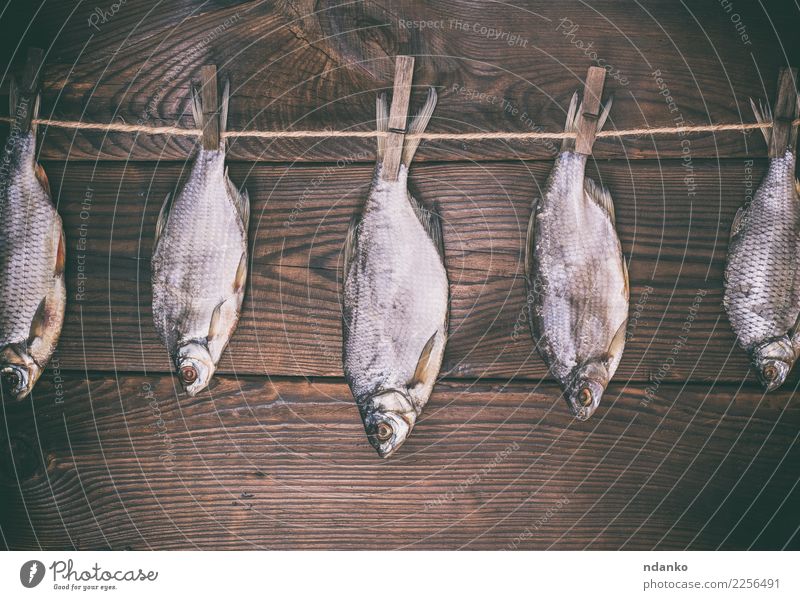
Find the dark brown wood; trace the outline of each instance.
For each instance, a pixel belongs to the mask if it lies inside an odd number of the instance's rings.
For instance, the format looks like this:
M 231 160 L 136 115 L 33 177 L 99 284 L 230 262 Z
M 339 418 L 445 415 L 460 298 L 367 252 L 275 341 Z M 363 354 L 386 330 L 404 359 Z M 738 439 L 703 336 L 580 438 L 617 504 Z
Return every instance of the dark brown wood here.
M 675 126 L 678 118 L 689 124 L 753 122 L 748 99 L 770 96 L 779 67 L 799 63 L 795 8 L 789 3 L 741 3 L 735 7 L 749 39 L 743 40 L 724 8 L 712 2 L 687 7 L 653 0 L 635 5 L 615 1 L 503 4 L 472 0 L 413 1 L 344 3 L 321 11 L 310 2 L 251 3 L 131 0 L 110 22 L 87 27 L 95 3 L 50 2 L 29 28 L 48 50 L 45 62 L 43 116 L 105 123 L 114 121 L 192 127 L 189 88 L 203 64 L 213 63 L 230 74 L 233 85 L 229 129 L 292 130 L 348 129 L 366 131 L 374 129 L 376 93 L 391 89 L 395 56 L 404 54 L 417 57 L 413 103 L 423 101 L 425 87 L 435 85 L 440 96 L 430 132 L 562 131 L 570 96 L 581 87 L 594 52 L 609 68 L 605 92 L 615 94 L 614 111 L 606 128 Z M 58 160 L 184 160 L 195 147 L 196 139 L 50 129 L 41 133 L 43 158 Z M 643 159 L 682 158 L 689 138 L 692 159 L 767 155 L 759 131 L 650 138 L 596 140 L 593 153 L 596 158 Z M 230 140 L 229 157 L 235 160 L 302 161 L 375 160 L 375 138 L 356 140 Z M 414 159 L 420 161 L 551 158 L 558 145 L 539 140 L 524 142 L 424 142 Z M 480 27 L 492 28 L 507 38 L 490 39 Z M 443 27 L 419 29 L 419 21 L 443 22 Z M 16 27 L 5 33 L 18 38 L 24 28 Z M 19 64 L 11 53 L 5 61 Z
M 125 549 L 209 548 L 220 549 L 356 548 L 581 549 L 729 549 L 798 547 L 797 477 L 800 400 L 787 389 L 765 397 L 751 387 L 708 385 L 662 385 L 651 399 L 641 387 L 613 385 L 591 422 L 573 422 L 555 386 L 494 382 L 440 382 L 408 442 L 394 458 L 383 462 L 369 445 L 347 386 L 338 380 L 270 381 L 265 378 L 218 378 L 210 391 L 193 399 L 176 395 L 177 381 L 168 376 L 67 375 L 58 395 L 52 377 L 42 378 L 32 404 L 5 409 L 0 426 L 3 452 L 13 445 L 16 471 L 5 461 L 0 484 L 0 527 L 5 545 L 18 549 Z
M 797 68 L 780 68 L 778 80 L 775 105 L 773 111 L 773 124 L 768 152 L 771 158 L 784 156 L 788 147 L 795 151 L 797 140 L 797 126 L 792 124 L 798 114 L 797 97 Z
M 410 177 L 415 196 L 442 214 L 452 299 L 450 338 L 440 380 L 410 440 L 392 460 L 382 462 L 370 447 L 341 371 L 340 252 L 350 218 L 359 211 L 373 174 L 375 136 L 362 139 L 228 139 L 231 178 L 251 192 L 251 264 L 242 320 L 210 389 L 192 400 L 182 394 L 152 327 L 149 265 L 156 218 L 164 197 L 185 181 L 198 139 L 66 130 L 41 127 L 37 138 L 67 235 L 68 312 L 61 344 L 28 403 L 3 405 L 0 415 L 0 547 L 27 550 L 81 548 L 381 548 L 800 549 L 798 372 L 775 394 L 762 395 L 722 311 L 722 274 L 731 220 L 765 173 L 767 150 L 758 131 L 595 141 L 588 173 L 611 190 L 632 284 L 628 341 L 622 364 L 592 421 L 574 423 L 529 339 L 521 253 L 531 206 L 552 167 L 552 159 L 559 142 L 423 142 Z M 209 63 L 232 76 L 230 130 L 375 130 L 375 96 L 391 89 L 397 55 L 416 58 L 411 102 L 422 102 L 426 87 L 435 85 L 440 99 L 429 132 L 562 131 L 570 98 L 589 67 L 607 67 L 606 93 L 616 95 L 607 129 L 753 121 L 747 98 L 772 97 L 779 67 L 800 64 L 797 11 L 791 3 L 671 3 L 658 0 L 495 3 L 473 0 L 373 2 L 129 0 L 104 21 L 96 5 L 55 0 L 39 11 L 37 3 L 10 3 L 0 20 L 0 49 L 11 74 L 23 74 L 26 47 L 45 47 L 42 117 L 192 127 L 190 87 Z
M 598 118 L 600 113 L 601 101 L 606 73 L 605 69 L 598 67 L 590 67 L 587 73 L 578 121 L 577 136 L 575 142 L 575 151 L 582 154 L 591 155 L 597 131 Z
M 21 94 L 28 96 L 34 96 L 38 91 L 40 85 L 41 69 L 43 61 L 44 51 L 40 48 L 32 47 L 28 49 L 27 58 L 21 82 Z
M 618 380 L 718 380 L 736 382 L 751 378 L 746 354 L 737 346 L 722 307 L 722 276 L 731 220 L 747 195 L 746 177 L 758 184 L 767 163 L 762 159 L 751 168 L 741 160 L 695 161 L 690 188 L 683 167 L 646 161 L 591 164 L 588 173 L 610 189 L 616 205 L 618 228 L 629 263 L 632 286 L 629 340 L 618 374 Z M 251 257 L 242 320 L 220 365 L 221 372 L 297 376 L 341 376 L 340 270 L 342 245 L 350 218 L 360 211 L 372 178 L 372 166 L 362 165 L 233 165 L 229 169 L 234 182 L 247 188 L 251 198 Z M 149 266 L 156 218 L 165 195 L 180 188 L 190 164 L 130 164 L 124 167 L 106 163 L 97 168 L 86 164 L 46 165 L 67 235 L 68 313 L 58 352 L 66 369 L 170 372 L 170 363 L 152 328 Z M 552 163 L 415 165 L 411 171 L 411 187 L 423 203 L 436 204 L 443 218 L 447 268 L 451 284 L 451 330 L 443 372 L 458 377 L 547 377 L 547 372 L 532 344 L 527 326 L 522 252 L 532 199 L 544 186 Z
M 407 56 L 398 56 L 396 62 L 395 77 L 388 124 L 389 132 L 386 142 L 382 176 L 386 181 L 393 181 L 397 180 L 403 149 L 403 145 L 406 129 L 414 66 L 414 58 Z
M 201 69 L 201 83 L 200 92 L 202 104 L 203 119 L 204 119 L 202 126 L 203 133 L 202 138 L 202 144 L 205 149 L 212 150 L 217 150 L 220 146 L 220 112 L 219 97 L 217 77 L 217 69 L 215 65 L 204 65 Z

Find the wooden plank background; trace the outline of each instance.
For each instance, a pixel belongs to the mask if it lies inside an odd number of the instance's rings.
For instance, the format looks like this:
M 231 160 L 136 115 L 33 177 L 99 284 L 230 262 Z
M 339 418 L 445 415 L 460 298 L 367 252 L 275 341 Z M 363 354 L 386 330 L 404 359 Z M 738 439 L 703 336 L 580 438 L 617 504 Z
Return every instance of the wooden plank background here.
M 555 148 L 544 142 L 424 142 L 411 176 L 419 198 L 437 205 L 443 217 L 452 300 L 451 334 L 441 379 L 412 437 L 394 459 L 381 462 L 369 446 L 341 372 L 340 255 L 346 227 L 369 187 L 374 140 L 234 140 L 230 148 L 232 178 L 251 192 L 251 262 L 243 317 L 211 390 L 191 399 L 180 393 L 151 324 L 149 266 L 156 215 L 164 197 L 185 179 L 195 139 L 49 129 L 41 131 L 41 154 L 67 233 L 68 312 L 59 350 L 29 402 L 3 406 L 0 434 L 0 537 L 6 548 L 226 548 L 714 549 L 800 547 L 800 409 L 797 374 L 778 392 L 765 397 L 758 388 L 721 308 L 722 278 L 730 222 L 766 169 L 766 147 L 758 132 L 598 140 L 589 171 L 614 194 L 623 249 L 630 261 L 632 311 L 624 360 L 601 408 L 587 424 L 572 421 L 530 339 L 523 309 L 522 248 L 532 199 L 545 183 Z M 103 24 L 92 4 L 52 1 L 9 7 L 0 16 L 0 45 L 9 67 L 0 84 L 3 95 L 29 44 L 46 48 L 42 116 L 60 119 L 193 126 L 187 90 L 204 63 L 214 62 L 232 81 L 231 130 L 373 129 L 375 93 L 390 87 L 394 55 L 416 55 L 414 107 L 428 85 L 436 85 L 440 98 L 430 132 L 561 130 L 569 98 L 593 63 L 580 41 L 621 75 L 605 82 L 615 97 L 610 128 L 753 121 L 747 98 L 772 98 L 779 66 L 798 63 L 798 8 L 778 2 L 768 9 L 743 3 L 730 13 L 711 0 L 686 6 L 668 2 L 371 2 L 130 0 Z M 670 106 L 652 73 L 659 71 L 675 104 Z

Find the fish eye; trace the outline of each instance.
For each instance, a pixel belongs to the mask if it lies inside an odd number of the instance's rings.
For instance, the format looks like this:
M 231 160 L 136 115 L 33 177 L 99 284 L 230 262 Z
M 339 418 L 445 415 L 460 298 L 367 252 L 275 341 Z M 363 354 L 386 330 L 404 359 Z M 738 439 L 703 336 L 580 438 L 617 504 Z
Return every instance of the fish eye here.
M 592 403 L 593 398 L 591 391 L 588 387 L 583 387 L 580 392 L 578 398 L 580 404 L 585 407 L 589 407 Z
M 778 373 L 778 369 L 773 365 L 771 364 L 766 366 L 763 370 L 763 374 L 766 379 L 772 381 L 777 377 Z
M 180 376 L 182 381 L 186 384 L 191 384 L 197 380 L 198 376 L 197 370 L 192 366 L 185 366 L 180 368 Z
M 393 433 L 391 426 L 384 422 L 381 422 L 377 428 L 376 437 L 379 441 L 384 442 L 388 441 L 392 437 Z
M 20 385 L 21 381 L 19 376 L 17 372 L 13 370 L 7 370 L 2 373 L 2 383 L 6 386 L 11 389 L 16 389 Z

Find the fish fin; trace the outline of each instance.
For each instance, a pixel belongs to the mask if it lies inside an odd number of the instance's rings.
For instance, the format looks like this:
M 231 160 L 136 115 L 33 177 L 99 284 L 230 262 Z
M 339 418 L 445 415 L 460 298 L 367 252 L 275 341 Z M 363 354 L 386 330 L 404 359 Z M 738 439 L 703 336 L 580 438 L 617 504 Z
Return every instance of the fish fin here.
M 432 116 L 437 103 L 437 92 L 432 86 L 429 90 L 426 101 L 422 108 L 412 121 L 408 129 L 408 134 L 422 134 L 426 129 Z M 419 146 L 421 140 L 418 138 L 405 138 L 401 161 L 404 166 L 408 169 Z
M 532 209 L 530 218 L 528 222 L 525 245 L 524 271 L 526 279 L 530 284 L 531 271 L 533 264 L 533 259 L 535 247 L 535 222 L 537 214 L 539 202 L 539 198 L 535 198 L 532 205 Z
M 624 254 L 622 258 L 622 263 L 624 283 L 624 295 L 627 300 L 629 300 L 630 296 L 629 271 L 628 270 L 627 262 L 625 259 Z
M 195 128 L 201 130 L 204 128 L 204 123 L 202 106 L 202 102 L 200 96 L 200 89 L 195 85 L 191 85 L 191 92 L 192 100 L 191 105 L 194 123 L 195 123 Z
M 408 193 L 408 199 L 419 221 L 433 242 L 443 261 L 444 259 L 444 248 L 442 226 L 440 217 L 436 212 L 432 212 L 426 209 L 418 203 L 412 195 Z
M 751 97 L 750 102 L 756 121 L 760 124 L 765 124 L 760 129 L 764 137 L 767 146 L 769 146 L 771 141 L 771 130 L 768 124 L 772 122 L 772 112 L 769 106 L 760 101 L 759 102 L 758 107 Z
M 36 133 L 36 125 L 35 121 L 38 117 L 41 98 L 39 92 L 34 96 L 32 110 L 26 111 L 21 117 L 17 114 L 20 108 L 20 104 L 23 99 L 23 95 L 18 81 L 13 76 L 10 80 L 9 95 L 9 115 L 16 123 L 20 130 L 25 132 L 29 131 L 35 135 Z
M 611 94 L 607 99 L 599 116 L 597 123 L 596 132 L 600 132 L 608 118 L 614 99 L 614 94 Z
M 227 122 L 229 110 L 230 92 L 230 81 L 226 78 L 223 86 L 223 90 L 221 100 L 219 116 L 219 131 L 221 147 L 224 147 L 224 135 L 227 130 Z
M 587 177 L 584 180 L 584 190 L 588 197 L 607 212 L 612 224 L 615 224 L 615 211 L 612 198 L 608 189 L 596 183 L 591 179 Z
M 36 339 L 43 337 L 45 328 L 46 304 L 47 297 L 45 296 L 40 302 L 32 319 L 28 339 L 28 344 L 29 346 L 34 344 Z
M 376 99 L 376 129 L 379 134 L 377 137 L 377 162 L 382 163 L 385 154 L 386 136 L 381 134 L 388 132 L 389 110 L 387 97 L 385 93 L 380 93 Z
M 48 197 L 52 197 L 48 178 L 44 169 L 39 163 L 34 163 L 34 173 L 37 180 Z
M 622 356 L 626 340 L 627 327 L 628 319 L 626 318 L 619 327 L 612 339 L 607 352 L 607 362 L 610 368 L 613 367 L 614 371 Z
M 352 262 L 355 256 L 355 252 L 358 234 L 358 229 L 360 222 L 360 215 L 353 215 L 349 224 L 346 236 L 344 248 L 343 267 L 343 283 L 347 279 Z
M 227 299 L 219 303 L 215 308 L 212 313 L 207 336 L 207 340 L 209 343 L 220 333 L 221 315 L 221 309 L 223 305 L 227 300 Z
M 235 294 L 242 294 L 246 283 L 247 273 L 247 252 L 244 252 L 241 257 L 234 281 L 233 290 Z
M 66 258 L 65 241 L 64 233 L 63 229 L 59 223 L 56 227 L 58 240 L 57 241 L 56 257 L 54 269 L 54 277 L 61 277 L 65 270 L 65 262 Z
M 206 340 L 209 353 L 216 364 L 228 343 L 238 321 L 241 304 L 241 295 L 234 295 L 222 300 L 215 308 L 212 315 Z
M 434 346 L 438 332 L 438 329 L 429 339 L 424 346 L 419 357 L 416 368 L 411 380 L 407 384 L 407 388 L 413 388 L 421 384 L 424 384 L 430 381 L 431 376 L 435 377 L 436 373 L 430 371 L 432 350 Z
M 156 225 L 155 237 L 154 242 L 154 247 L 158 242 L 163 232 L 167 222 L 171 206 L 171 202 L 172 194 L 168 193 L 161 207 Z
M 37 125 L 35 121 L 38 120 L 41 101 L 41 94 L 37 93 L 34 99 L 33 108 L 29 116 L 30 120 L 26 123 L 29 130 L 35 137 L 37 133 Z
M 729 240 L 732 240 L 740 231 L 743 225 L 745 217 L 747 211 L 745 206 L 741 206 L 734 217 L 731 227 L 729 236 Z
M 576 133 L 578 128 L 577 126 L 578 106 L 578 93 L 577 91 L 573 93 L 567 113 L 566 122 L 564 128 L 564 133 Z M 561 151 L 569 151 L 574 150 L 576 141 L 575 138 L 566 137 L 562 141 Z
M 228 174 L 228 168 L 226 165 L 224 177 L 229 195 L 233 201 L 244 226 L 244 230 L 247 231 L 249 222 L 250 212 L 250 208 L 249 195 L 246 189 L 238 189 L 231 180 Z
M 19 87 L 17 82 L 15 78 L 11 76 L 10 80 L 9 95 L 9 116 L 13 118 L 16 113 L 19 100 Z
M 578 94 L 576 90 L 571 99 L 570 104 L 564 129 L 565 133 L 577 133 L 580 127 L 581 119 L 583 119 L 583 110 L 582 101 L 579 105 Z M 614 97 L 612 93 L 606 101 L 597 119 L 596 128 L 596 132 L 601 131 L 608 117 L 613 103 Z M 562 151 L 574 151 L 576 146 L 576 138 L 572 137 L 563 138 L 562 145 Z

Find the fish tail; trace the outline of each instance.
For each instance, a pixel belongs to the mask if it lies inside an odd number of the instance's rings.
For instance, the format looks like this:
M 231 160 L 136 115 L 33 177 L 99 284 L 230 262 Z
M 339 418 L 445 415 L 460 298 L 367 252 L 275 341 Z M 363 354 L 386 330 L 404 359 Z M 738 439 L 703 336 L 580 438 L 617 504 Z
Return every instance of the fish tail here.
M 428 91 L 426 101 L 419 113 L 414 118 L 408 129 L 408 134 L 422 134 L 426 129 L 432 116 L 437 103 L 437 92 L 432 86 Z M 420 138 L 405 138 L 401 161 L 403 165 L 409 168 L 420 143 Z
M 578 95 L 577 91 L 573 93 L 568 111 L 564 129 L 565 133 L 576 133 L 578 128 L 577 118 L 578 112 Z M 575 149 L 575 138 L 566 137 L 562 141 L 562 151 L 570 151 Z
M 577 133 L 583 118 L 583 110 L 582 103 L 578 105 L 578 94 L 576 91 L 571 99 L 567 115 L 566 123 L 564 128 L 566 133 Z M 596 132 L 601 131 L 609 115 L 612 104 L 615 96 L 611 95 L 603 106 L 602 110 L 597 120 L 596 128 Z M 562 151 L 570 151 L 575 149 L 576 139 L 572 137 L 562 139 Z
M 757 122 L 764 125 L 760 129 L 764 137 L 767 146 L 769 146 L 771 142 L 771 130 L 768 125 L 772 120 L 772 113 L 770 107 L 764 104 L 760 100 L 757 106 L 756 102 L 750 97 L 750 103 Z
M 388 125 L 389 117 L 387 95 L 383 93 L 377 96 L 376 103 L 376 129 L 379 134 L 377 137 L 377 162 L 382 163 L 385 153 L 386 139 L 384 133 L 388 132 Z
M 31 97 L 23 94 L 17 82 L 12 78 L 10 83 L 9 96 L 9 115 L 14 119 L 16 124 L 20 131 L 36 134 L 36 124 L 35 122 L 38 117 L 41 96 L 37 92 L 33 97 L 31 107 Z
M 229 107 L 230 91 L 230 81 L 226 78 L 223 88 L 223 90 L 220 107 L 219 122 L 220 140 L 221 146 L 224 146 L 224 135 L 227 130 L 227 123 Z
M 230 82 L 227 78 L 224 84 L 220 107 L 218 115 L 213 115 L 212 118 L 219 118 L 218 124 L 220 140 L 219 145 L 220 150 L 224 150 L 224 137 L 227 127 L 227 120 L 229 107 L 230 91 Z M 202 132 L 205 128 L 207 119 L 204 113 L 202 100 L 199 89 L 195 86 L 192 86 L 192 110 L 195 126 Z

